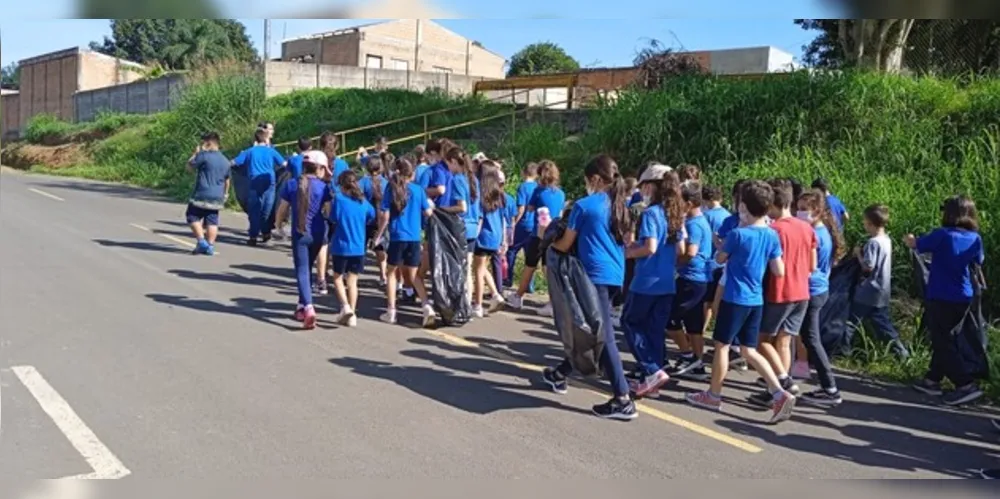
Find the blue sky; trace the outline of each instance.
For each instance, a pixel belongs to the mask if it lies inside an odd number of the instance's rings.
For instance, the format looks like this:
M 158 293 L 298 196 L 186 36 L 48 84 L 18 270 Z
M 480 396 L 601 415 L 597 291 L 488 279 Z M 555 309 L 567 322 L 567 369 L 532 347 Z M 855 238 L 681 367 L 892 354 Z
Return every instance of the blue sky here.
M 440 23 L 463 36 L 479 41 L 488 48 L 508 57 L 525 45 L 538 41 L 557 42 L 585 66 L 628 66 L 636 51 L 649 39 L 657 39 L 672 47 L 696 50 L 772 45 L 798 56 L 802 47 L 814 36 L 791 23 L 793 18 L 839 17 L 839 12 L 819 0 L 700 0 L 696 2 L 669 0 L 634 0 L 618 3 L 594 0 L 546 0 L 544 8 L 537 8 L 542 2 L 527 0 L 510 0 L 500 3 L 473 2 L 462 0 L 438 1 L 434 5 L 462 19 L 438 19 Z M 72 15 L 73 0 L 37 0 L 33 2 L 14 2 L 5 8 L 4 22 L 0 22 L 4 47 L 0 55 L 3 65 L 39 54 L 87 44 L 109 33 L 108 20 L 52 19 Z M 272 19 L 272 55 L 280 54 L 280 39 L 347 27 L 368 21 L 356 19 Z M 562 13 L 594 13 L 608 10 L 609 5 L 628 6 L 617 13 L 640 19 L 595 19 L 551 18 Z M 259 51 L 263 45 L 263 19 L 239 19 L 248 26 L 248 32 Z M 316 4 L 317 0 L 286 0 L 282 5 L 280 14 Z M 217 0 L 227 14 L 244 0 Z M 260 14 L 279 14 L 272 8 L 261 6 Z

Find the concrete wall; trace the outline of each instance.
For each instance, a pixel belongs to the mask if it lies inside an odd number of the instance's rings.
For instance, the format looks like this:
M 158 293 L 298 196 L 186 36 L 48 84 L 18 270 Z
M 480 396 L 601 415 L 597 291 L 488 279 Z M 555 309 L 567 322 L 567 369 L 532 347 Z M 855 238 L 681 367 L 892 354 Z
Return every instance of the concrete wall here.
M 18 129 L 22 130 L 31 118 L 39 114 L 47 113 L 68 121 L 73 120 L 73 95 L 77 89 L 77 80 L 79 68 L 79 51 L 75 49 L 43 55 L 20 62 L 20 92 Z
M 184 79 L 178 75 L 171 75 L 153 80 L 143 81 L 91 90 L 78 92 L 74 97 L 76 114 L 74 119 L 79 122 L 91 121 L 102 111 L 108 111 L 131 114 L 153 114 L 171 109 L 179 96 Z
M 360 48 L 360 35 L 358 31 L 349 30 L 345 32 L 328 36 L 319 36 L 311 38 L 304 38 L 286 41 L 282 45 L 282 61 L 289 62 L 306 58 L 315 63 L 350 66 L 358 67 L 363 65 L 359 58 Z
M 544 107 L 548 109 L 569 109 L 569 104 L 567 101 L 569 97 L 569 92 L 567 88 L 541 88 L 541 89 L 519 90 L 496 90 L 483 92 L 483 95 L 494 102 L 507 104 L 512 103 L 518 105 L 534 107 Z
M 269 97 L 303 89 L 328 88 L 406 89 L 420 92 L 432 88 L 444 90 L 453 94 L 467 94 L 472 92 L 474 83 L 483 79 L 452 74 L 361 68 L 355 67 L 270 61 L 265 66 L 267 93 Z
M 6 93 L 0 96 L 0 117 L 0 140 L 4 141 L 11 140 L 19 136 L 20 124 L 20 96 L 17 91 L 12 93 Z
M 80 68 L 77 91 L 86 91 L 110 86 L 130 83 L 141 79 L 145 68 L 139 64 L 115 58 L 101 53 L 85 51 L 80 53 Z

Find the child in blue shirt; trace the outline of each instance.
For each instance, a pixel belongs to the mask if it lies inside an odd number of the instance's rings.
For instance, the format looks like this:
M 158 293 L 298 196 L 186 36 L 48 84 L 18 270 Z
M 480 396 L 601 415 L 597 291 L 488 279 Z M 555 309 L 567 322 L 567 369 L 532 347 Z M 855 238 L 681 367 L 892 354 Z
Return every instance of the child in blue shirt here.
M 922 381 L 914 386 L 917 390 L 930 395 L 942 396 L 941 381 L 947 377 L 956 388 L 943 396 L 943 402 L 947 405 L 967 404 L 981 397 L 984 393 L 975 382 L 975 377 L 982 374 L 968 372 L 960 353 L 956 350 L 953 333 L 965 317 L 975 296 L 973 265 L 983 265 L 985 257 L 983 241 L 980 235 L 977 211 L 973 200 L 964 196 L 952 196 L 942 204 L 942 220 L 941 227 L 919 237 L 908 235 L 904 241 L 907 246 L 922 254 L 932 255 L 929 270 L 928 281 L 925 287 L 923 323 L 929 331 L 932 345 L 932 356 L 929 370 Z
M 464 150 L 458 147 L 452 147 L 445 155 L 445 161 L 451 173 L 450 182 L 445 194 L 439 198 L 440 202 L 439 206 L 445 211 L 456 215 L 463 220 L 466 230 L 466 293 L 471 302 L 473 293 L 474 281 L 472 261 L 481 218 L 480 188 L 479 183 L 472 170 L 472 162 Z
M 295 314 L 296 320 L 302 321 L 304 329 L 313 329 L 316 324 L 316 314 L 312 301 L 310 276 L 313 265 L 327 242 L 327 223 L 323 214 L 329 212 L 332 195 L 328 185 L 317 176 L 323 163 L 307 154 L 303 163 L 303 174 L 297 182 L 287 182 L 280 195 L 281 201 L 278 210 L 278 220 L 286 220 L 290 210 L 292 225 L 292 241 L 293 263 L 295 268 L 299 299 Z
M 640 216 L 637 240 L 626 250 L 626 258 L 635 260 L 635 271 L 623 308 L 621 326 L 639 369 L 632 388 L 638 398 L 654 395 L 670 379 L 666 371 L 664 336 L 675 294 L 675 265 L 678 253 L 684 253 L 683 209 L 679 190 L 680 182 L 676 174 L 663 165 L 655 165 L 644 170 L 638 182 L 641 193 L 650 202 Z
M 271 231 L 265 231 L 268 225 L 268 221 L 274 208 L 276 180 L 275 169 L 286 164 L 285 160 L 268 142 L 268 132 L 264 130 L 258 130 L 255 135 L 255 142 L 253 146 L 241 152 L 233 161 L 234 166 L 246 168 L 249 181 L 248 203 L 247 210 L 249 226 L 249 237 L 246 243 L 250 246 L 257 246 L 259 237 L 263 232 L 263 242 L 271 240 Z
M 213 255 L 218 231 L 219 213 L 224 207 L 229 194 L 231 163 L 219 149 L 220 138 L 217 133 L 211 132 L 202 136 L 201 143 L 188 162 L 188 169 L 196 174 L 196 179 L 186 212 L 186 220 L 196 239 L 196 246 L 193 251 L 194 254 Z
M 559 187 L 560 177 L 560 170 L 554 162 L 546 160 L 539 163 L 538 182 L 526 206 L 524 218 L 531 217 L 533 221 L 533 231 L 524 247 L 525 257 L 525 263 L 516 293 L 511 294 L 509 301 L 512 308 L 520 310 L 523 305 L 523 297 L 528 291 L 531 286 L 535 272 L 543 257 L 540 248 L 541 236 L 547 226 L 558 219 L 564 209 L 566 201 L 565 192 Z M 539 312 L 544 316 L 551 315 L 551 305 L 547 305 Z
M 417 279 L 417 271 L 421 264 L 421 241 L 423 220 L 434 212 L 423 188 L 414 182 L 414 167 L 408 160 L 400 158 L 394 162 L 395 172 L 382 200 L 379 227 L 376 239 L 380 239 L 388 228 L 389 242 L 387 254 L 387 312 L 380 317 L 382 321 L 392 324 L 396 324 L 397 268 L 401 269 L 404 279 L 413 283 L 415 292 L 422 304 L 423 314 L 423 325 L 427 328 L 433 321 L 435 313 L 428 301 L 423 279 Z
M 513 207 L 517 211 L 512 221 L 514 229 L 513 239 L 506 256 L 507 260 L 508 275 L 504 281 L 504 287 L 513 287 L 513 271 L 518 253 L 524 249 L 534 232 L 535 226 L 534 216 L 530 216 L 526 211 L 528 203 L 537 187 L 538 164 L 530 161 L 522 171 L 522 184 L 518 186 L 517 193 Z M 533 278 L 529 285 L 528 292 L 533 292 Z
M 359 186 L 365 198 L 377 211 L 381 212 L 382 201 L 388 184 L 384 176 L 385 166 L 380 157 L 372 157 L 366 165 L 367 173 L 359 182 Z M 380 240 L 374 239 L 378 229 L 377 219 L 369 222 L 366 231 L 366 247 L 370 247 L 374 251 L 379 270 L 379 286 L 385 286 L 387 278 L 387 267 L 385 250 L 387 245 L 384 239 Z
M 366 227 L 375 220 L 375 211 L 358 185 L 357 176 L 353 171 L 347 170 L 338 177 L 338 189 L 334 194 L 330 217 L 333 228 L 333 232 L 330 243 L 330 252 L 332 259 L 333 280 L 337 296 L 343 306 L 337 322 L 353 328 L 357 323 L 356 311 L 358 296 L 357 278 L 364 270 Z
M 713 233 L 707 218 L 702 211 L 702 187 L 696 182 L 688 182 L 681 189 L 686 218 L 684 224 L 687 235 L 686 251 L 679 258 L 680 266 L 678 270 L 677 293 L 671 311 L 671 316 L 668 328 L 670 337 L 677 345 L 681 353 L 680 358 L 673 370 L 674 376 L 700 380 L 708 379 L 708 375 L 702 361 L 704 350 L 704 339 L 703 334 L 706 328 L 705 303 L 705 296 L 713 279 L 712 242 Z
M 503 306 L 504 300 L 496 285 L 500 281 L 490 277 L 488 267 L 502 248 L 505 235 L 505 222 L 506 200 L 502 187 L 498 168 L 482 164 L 483 172 L 480 196 L 481 228 L 474 243 L 473 256 L 474 283 L 473 314 L 481 319 L 487 313 L 483 308 L 484 289 L 488 287 L 492 297 L 488 313 L 496 312 Z
M 583 171 L 589 195 L 574 204 L 563 236 L 551 246 L 556 251 L 567 253 L 575 246 L 577 257 L 597 290 L 602 319 L 603 350 L 600 357 L 600 364 L 612 387 L 613 396 L 608 402 L 592 407 L 594 414 L 603 418 L 630 420 L 637 417 L 636 407 L 632 400 L 617 346 L 615 332 L 610 314 L 614 297 L 624 284 L 625 246 L 633 234 L 633 220 L 627 205 L 629 194 L 615 161 L 607 155 L 601 155 L 590 161 Z M 566 393 L 567 377 L 574 369 L 567 358 L 557 368 L 545 368 L 542 379 L 558 393 Z
M 739 213 L 744 225 L 731 231 L 717 254 L 717 262 L 726 265 L 726 282 L 713 337 L 715 349 L 709 390 L 687 395 L 686 400 L 693 405 L 719 412 L 722 406 L 721 392 L 729 364 L 728 350 L 734 339 L 739 338 L 741 354 L 764 379 L 773 398 L 771 424 L 789 419 L 795 404 L 794 396 L 784 390 L 769 363 L 756 349 L 764 305 L 763 284 L 765 271 L 769 269 L 774 276 L 784 276 L 781 246 L 777 233 L 767 227 L 766 217 L 772 206 L 774 194 L 770 185 L 761 181 L 751 181 L 743 185 L 740 194 Z
M 833 215 L 836 224 L 835 228 L 843 233 L 845 223 L 849 222 L 850 216 L 845 206 L 841 200 L 830 192 L 828 181 L 822 178 L 816 178 L 811 185 L 812 189 L 820 190 L 824 194 L 827 207 Z

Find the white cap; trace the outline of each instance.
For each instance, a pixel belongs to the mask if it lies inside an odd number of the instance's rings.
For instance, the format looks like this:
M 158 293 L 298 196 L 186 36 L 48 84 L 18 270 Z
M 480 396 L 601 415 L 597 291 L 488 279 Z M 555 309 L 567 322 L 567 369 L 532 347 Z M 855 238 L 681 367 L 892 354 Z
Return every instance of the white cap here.
M 639 183 L 650 181 L 659 181 L 669 172 L 673 169 L 669 166 L 657 163 L 655 163 L 648 166 L 643 172 L 639 179 Z
M 315 150 L 306 151 L 303 155 L 303 161 L 314 164 L 321 167 L 329 167 L 329 161 L 325 153 L 321 151 Z
M 486 161 L 489 159 L 483 152 L 478 152 L 473 156 L 472 160 L 477 162 L 481 162 Z

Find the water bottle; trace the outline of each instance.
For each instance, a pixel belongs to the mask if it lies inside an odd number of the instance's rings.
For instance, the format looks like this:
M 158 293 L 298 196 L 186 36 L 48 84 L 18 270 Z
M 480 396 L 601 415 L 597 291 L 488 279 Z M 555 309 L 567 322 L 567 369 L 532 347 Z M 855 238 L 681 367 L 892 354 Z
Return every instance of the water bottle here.
M 546 207 L 539 207 L 536 212 L 537 216 L 538 233 L 539 237 L 543 237 L 546 228 L 551 222 L 551 215 L 549 209 Z

